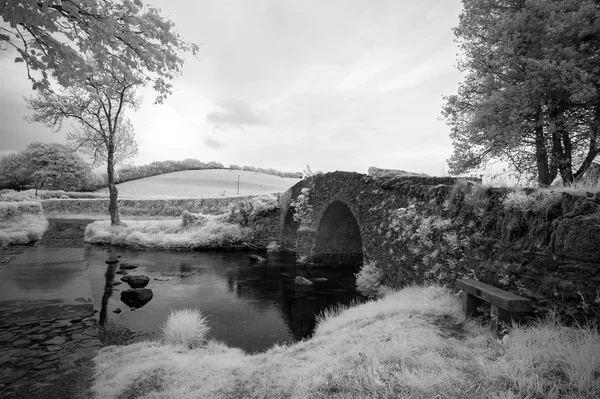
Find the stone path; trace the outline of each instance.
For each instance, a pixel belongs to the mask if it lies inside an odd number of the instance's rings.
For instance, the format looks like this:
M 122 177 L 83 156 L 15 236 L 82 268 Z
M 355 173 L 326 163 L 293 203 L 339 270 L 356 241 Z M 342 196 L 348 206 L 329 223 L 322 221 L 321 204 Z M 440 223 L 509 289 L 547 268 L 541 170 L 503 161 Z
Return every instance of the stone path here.
M 76 368 L 84 361 L 94 357 L 101 345 L 98 336 L 98 332 L 94 317 L 89 317 L 84 319 L 78 318 L 47 319 L 43 320 L 32 319 L 19 321 L 13 324 L 7 324 L 0 327 L 0 397 L 19 396 L 19 392 L 22 388 L 40 390 L 50 386 L 62 376 L 74 373 Z
M 42 240 L 33 247 L 0 268 L 0 398 L 43 398 L 48 399 L 89 397 L 92 369 L 90 359 L 94 357 L 100 347 L 99 332 L 93 313 L 92 297 L 83 254 L 83 232 L 87 221 L 60 221 L 56 224 L 52 222 Z

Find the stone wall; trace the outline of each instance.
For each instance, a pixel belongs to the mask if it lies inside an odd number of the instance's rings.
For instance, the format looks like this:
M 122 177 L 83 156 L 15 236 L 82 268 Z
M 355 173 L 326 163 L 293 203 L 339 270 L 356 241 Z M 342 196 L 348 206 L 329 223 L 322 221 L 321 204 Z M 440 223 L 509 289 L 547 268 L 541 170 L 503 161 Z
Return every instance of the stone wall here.
M 582 320 L 600 315 L 600 193 L 568 194 L 557 192 L 514 192 L 505 188 L 486 188 L 477 183 L 448 178 L 409 176 L 393 178 L 374 178 L 357 173 L 335 172 L 304 179 L 281 196 L 280 224 L 283 242 L 295 243 L 299 258 L 308 263 L 314 263 L 328 246 L 318 242 L 323 235 L 325 217 L 335 203 L 343 203 L 356 221 L 361 238 L 363 263 L 374 262 L 383 272 L 383 284 L 399 287 L 415 282 L 434 282 L 453 285 L 456 278 L 471 277 L 532 299 L 536 313 L 541 314 L 554 309 L 561 315 Z M 291 205 L 303 188 L 309 189 L 307 204 L 310 210 L 300 223 L 290 223 L 296 209 Z
M 184 210 L 192 213 L 217 214 L 221 214 L 227 212 L 230 204 L 254 198 L 255 196 L 239 196 L 235 197 L 193 198 L 163 199 L 118 199 L 120 215 L 125 216 L 150 216 L 179 217 Z M 41 201 L 44 212 L 48 215 L 64 214 L 87 215 L 108 214 L 109 199 L 50 199 Z M 277 196 L 280 194 L 272 194 Z

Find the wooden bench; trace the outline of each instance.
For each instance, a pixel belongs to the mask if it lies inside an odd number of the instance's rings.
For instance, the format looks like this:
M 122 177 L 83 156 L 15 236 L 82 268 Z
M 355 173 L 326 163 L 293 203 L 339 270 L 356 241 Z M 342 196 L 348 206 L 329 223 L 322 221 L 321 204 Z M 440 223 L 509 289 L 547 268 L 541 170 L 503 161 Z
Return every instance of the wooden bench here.
M 467 317 L 472 316 L 483 302 L 487 302 L 491 304 L 491 330 L 497 334 L 500 321 L 509 324 L 513 321 L 519 322 L 525 312 L 531 311 L 532 307 L 530 300 L 512 293 L 472 279 L 461 279 L 456 281 L 456 286 L 463 291 L 462 295 L 463 309 Z

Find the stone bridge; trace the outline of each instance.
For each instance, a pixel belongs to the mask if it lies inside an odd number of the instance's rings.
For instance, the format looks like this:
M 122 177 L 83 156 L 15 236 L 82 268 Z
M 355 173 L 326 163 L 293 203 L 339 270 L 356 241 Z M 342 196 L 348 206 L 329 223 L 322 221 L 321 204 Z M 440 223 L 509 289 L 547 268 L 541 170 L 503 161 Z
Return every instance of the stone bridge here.
M 456 278 L 467 276 L 519 294 L 532 300 L 536 312 L 557 309 L 560 315 L 581 320 L 600 314 L 600 191 L 587 192 L 516 190 L 504 187 L 495 188 L 447 177 L 402 176 L 390 177 L 374 177 L 352 172 L 335 172 L 316 175 L 301 181 L 280 196 L 279 228 L 279 239 L 284 249 L 296 251 L 298 263 L 309 265 L 348 266 L 357 268 L 371 262 L 381 273 L 381 283 L 394 288 L 425 281 L 453 285 Z
M 388 216 L 391 211 L 408 206 L 410 201 L 435 202 L 441 206 L 451 186 L 456 182 L 456 178 L 444 177 L 405 176 L 390 178 L 373 177 L 353 172 L 338 172 L 316 175 L 300 181 L 281 196 L 281 241 L 284 249 L 296 251 L 299 262 L 311 265 L 331 265 L 359 267 L 364 263 L 371 261 L 386 261 L 395 249 L 393 244 L 384 242 L 385 234 L 383 227 L 389 224 Z M 301 202 L 294 207 L 293 201 Z

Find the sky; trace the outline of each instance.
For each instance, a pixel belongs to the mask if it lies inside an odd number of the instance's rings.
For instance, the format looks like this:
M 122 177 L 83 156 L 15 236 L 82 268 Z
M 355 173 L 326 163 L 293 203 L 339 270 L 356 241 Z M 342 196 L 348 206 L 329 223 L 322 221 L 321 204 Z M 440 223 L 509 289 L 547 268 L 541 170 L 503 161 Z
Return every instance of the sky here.
M 139 154 L 131 163 L 139 165 L 155 161 L 193 158 L 230 164 L 254 166 L 292 172 L 301 171 L 308 165 L 315 171 L 345 170 L 366 173 L 370 166 L 439 175 L 447 173 L 446 161 L 451 155 L 450 127 L 441 119 L 443 96 L 456 93 L 461 74 L 455 68 L 458 50 L 451 29 L 457 25 L 462 6 L 461 0 L 255 0 L 147 0 L 172 20 L 181 36 L 201 46 L 197 57 L 187 56 L 182 75 L 173 81 L 174 93 L 161 105 L 154 105 L 155 94 L 148 87 L 139 92 L 144 99 L 138 111 L 128 113 L 136 132 Z M 33 94 L 24 65 L 14 63 L 15 54 L 10 50 L 0 53 L 0 153 L 23 150 L 29 143 L 37 141 L 66 143 L 66 128 L 57 134 L 42 125 L 29 123 L 22 118 L 31 114 L 22 98 Z

